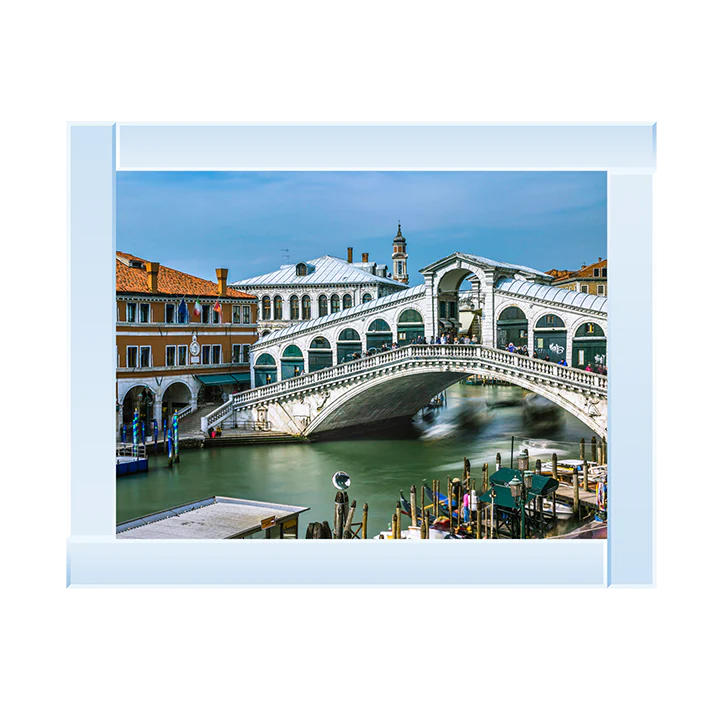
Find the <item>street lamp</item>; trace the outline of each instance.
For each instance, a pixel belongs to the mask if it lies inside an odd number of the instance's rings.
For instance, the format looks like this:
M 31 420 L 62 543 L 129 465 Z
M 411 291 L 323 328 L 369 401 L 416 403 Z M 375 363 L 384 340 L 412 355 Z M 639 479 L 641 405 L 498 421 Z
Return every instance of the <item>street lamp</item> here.
M 525 539 L 525 508 L 529 491 L 532 485 L 531 475 L 523 475 L 523 480 L 515 479 L 509 483 L 509 487 L 516 506 L 520 511 L 521 518 L 520 539 Z

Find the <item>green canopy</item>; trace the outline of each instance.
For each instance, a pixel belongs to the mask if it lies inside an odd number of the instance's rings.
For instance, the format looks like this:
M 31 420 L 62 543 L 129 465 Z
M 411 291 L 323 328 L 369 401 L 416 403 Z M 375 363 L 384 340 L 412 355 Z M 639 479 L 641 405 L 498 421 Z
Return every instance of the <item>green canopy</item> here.
M 522 481 L 524 475 L 531 479 L 532 484 L 528 492 L 528 498 L 540 496 L 546 497 L 558 488 L 558 481 L 553 478 L 503 467 L 490 476 L 491 488 L 484 494 L 480 498 L 482 502 L 490 502 L 492 489 L 495 493 L 495 505 L 513 509 L 517 507 L 509 486 L 513 480 Z
M 223 374 L 201 375 L 196 375 L 196 377 L 203 385 L 208 386 L 231 384 L 237 384 L 250 381 L 250 373 L 237 373 L 235 374 Z

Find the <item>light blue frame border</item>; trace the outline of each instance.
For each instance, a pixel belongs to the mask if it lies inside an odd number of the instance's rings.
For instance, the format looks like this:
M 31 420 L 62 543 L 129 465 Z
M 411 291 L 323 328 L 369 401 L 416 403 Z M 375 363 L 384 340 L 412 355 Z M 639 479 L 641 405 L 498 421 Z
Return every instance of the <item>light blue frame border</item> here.
M 71 536 L 68 541 L 68 585 L 275 584 L 434 584 L 603 586 L 654 584 L 652 387 L 652 175 L 655 169 L 655 124 L 538 124 L 418 125 L 225 125 L 74 123 L 68 126 L 69 172 L 71 455 Z M 115 539 L 115 477 L 113 468 L 115 356 L 115 170 L 163 170 L 604 170 L 608 172 L 608 222 L 610 366 L 609 397 L 610 526 L 608 540 L 437 542 L 431 541 L 400 543 L 301 541 L 293 543 L 277 541 L 120 541 Z

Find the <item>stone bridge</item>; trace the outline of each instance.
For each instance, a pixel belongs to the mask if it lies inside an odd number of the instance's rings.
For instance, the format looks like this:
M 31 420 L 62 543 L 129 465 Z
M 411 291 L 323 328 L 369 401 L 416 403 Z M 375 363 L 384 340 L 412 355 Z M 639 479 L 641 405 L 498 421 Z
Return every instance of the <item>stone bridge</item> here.
M 607 377 L 592 373 L 479 345 L 414 345 L 339 364 L 236 394 L 227 402 L 202 420 L 203 431 L 232 419 L 235 423 L 255 422 L 269 425 L 272 429 L 309 437 L 347 427 L 412 416 L 434 396 L 451 384 L 469 375 L 478 374 L 513 383 L 548 398 L 581 420 L 602 438 L 607 438 Z

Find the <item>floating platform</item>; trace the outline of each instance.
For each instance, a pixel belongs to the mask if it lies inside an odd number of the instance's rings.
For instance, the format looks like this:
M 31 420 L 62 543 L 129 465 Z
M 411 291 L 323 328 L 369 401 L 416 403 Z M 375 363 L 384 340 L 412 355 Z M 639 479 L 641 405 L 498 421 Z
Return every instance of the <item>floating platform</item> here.
M 116 476 L 123 476 L 148 471 L 148 459 L 145 457 L 135 457 L 124 456 L 120 457 L 116 457 Z
M 271 539 L 298 539 L 298 516 L 311 508 L 225 497 L 215 496 L 165 510 L 119 524 L 116 528 L 116 539 L 233 539 L 253 537 Z

